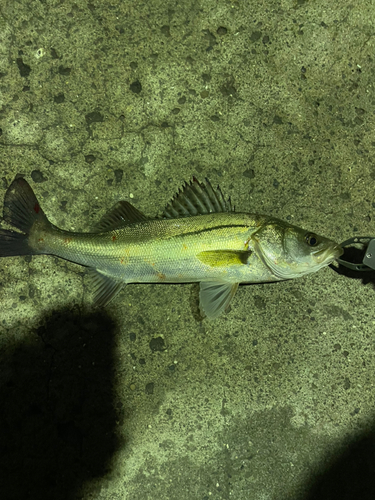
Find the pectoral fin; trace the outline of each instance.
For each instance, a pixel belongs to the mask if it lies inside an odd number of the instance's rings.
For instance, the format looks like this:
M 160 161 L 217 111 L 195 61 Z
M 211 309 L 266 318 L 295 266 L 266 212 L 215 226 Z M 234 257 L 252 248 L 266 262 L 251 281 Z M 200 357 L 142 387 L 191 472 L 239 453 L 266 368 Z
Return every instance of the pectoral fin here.
M 201 312 L 205 314 L 210 319 L 215 319 L 228 307 L 238 287 L 238 283 L 216 282 L 200 282 L 200 306 Z
M 117 280 L 104 274 L 97 270 L 93 268 L 89 268 L 88 273 L 90 277 L 93 284 L 94 294 L 94 305 L 99 307 L 103 307 L 109 303 L 121 290 L 125 284 L 122 280 Z
M 241 265 L 247 264 L 249 258 L 252 252 L 251 250 L 247 251 L 221 250 L 215 251 L 203 251 L 197 254 L 197 258 L 203 263 L 211 267 L 221 267 L 235 265 Z

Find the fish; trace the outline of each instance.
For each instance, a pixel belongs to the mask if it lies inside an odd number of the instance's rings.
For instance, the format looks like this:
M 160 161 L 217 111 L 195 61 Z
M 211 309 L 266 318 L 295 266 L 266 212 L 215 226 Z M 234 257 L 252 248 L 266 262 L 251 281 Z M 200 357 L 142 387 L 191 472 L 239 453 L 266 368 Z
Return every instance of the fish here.
M 219 186 L 215 190 L 207 179 L 202 183 L 195 178 L 185 183 L 167 205 L 160 217 L 149 218 L 127 201 L 121 200 L 100 220 L 90 232 L 71 232 L 59 228 L 49 221 L 31 187 L 25 178 L 17 176 L 7 189 L 4 197 L 3 220 L 11 229 L 0 228 L 0 257 L 47 254 L 59 257 L 86 267 L 93 284 L 93 305 L 104 307 L 129 283 L 185 283 L 200 282 L 199 299 L 201 315 L 213 320 L 227 310 L 240 284 L 275 282 L 297 278 L 317 271 L 333 262 L 342 255 L 343 249 L 336 242 L 271 216 L 235 211 L 230 199 L 225 199 Z

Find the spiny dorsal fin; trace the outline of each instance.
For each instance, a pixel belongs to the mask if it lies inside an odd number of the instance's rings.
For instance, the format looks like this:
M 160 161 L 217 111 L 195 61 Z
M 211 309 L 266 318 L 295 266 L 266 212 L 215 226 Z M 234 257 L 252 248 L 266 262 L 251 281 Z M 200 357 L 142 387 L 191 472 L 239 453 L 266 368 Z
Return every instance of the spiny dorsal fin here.
M 162 215 L 165 218 L 174 218 L 208 214 L 215 212 L 229 212 L 233 210 L 230 199 L 226 202 L 219 187 L 213 189 L 208 179 L 205 179 L 205 184 L 199 182 L 194 176 L 190 183 L 185 182 L 183 186 L 166 207 Z
M 108 213 L 104 215 L 95 228 L 98 231 L 107 231 L 120 228 L 134 222 L 144 221 L 148 219 L 145 215 L 128 202 L 126 201 L 120 201 L 114 205 L 114 206 Z

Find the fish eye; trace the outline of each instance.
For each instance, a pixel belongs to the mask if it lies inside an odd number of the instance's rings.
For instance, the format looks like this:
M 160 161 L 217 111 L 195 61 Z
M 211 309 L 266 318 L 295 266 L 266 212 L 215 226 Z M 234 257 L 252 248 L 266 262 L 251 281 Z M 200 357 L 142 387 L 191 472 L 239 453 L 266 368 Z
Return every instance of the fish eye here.
M 317 236 L 313 233 L 306 233 L 305 238 L 306 243 L 310 246 L 312 247 L 317 245 L 318 244 L 318 240 Z

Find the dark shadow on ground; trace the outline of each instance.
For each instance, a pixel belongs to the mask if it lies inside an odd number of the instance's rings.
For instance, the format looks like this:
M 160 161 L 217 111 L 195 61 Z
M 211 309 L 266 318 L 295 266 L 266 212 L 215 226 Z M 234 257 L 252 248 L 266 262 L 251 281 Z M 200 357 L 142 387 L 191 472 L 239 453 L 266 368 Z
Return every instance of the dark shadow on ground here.
M 375 500 L 375 428 L 350 443 L 341 453 L 328 460 L 323 470 L 313 478 L 307 494 L 299 498 L 302 500 Z
M 78 311 L 55 311 L 46 318 L 43 327 L 31 330 L 18 344 L 10 345 L 0 355 L 0 496 L 2 500 L 48 499 L 59 500 L 75 498 L 79 487 L 87 480 L 105 474 L 112 456 L 119 445 L 115 435 L 116 412 L 114 406 L 113 373 L 113 352 L 115 324 L 105 313 L 82 314 Z M 13 332 L 17 339 L 17 326 Z

